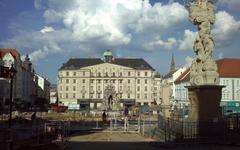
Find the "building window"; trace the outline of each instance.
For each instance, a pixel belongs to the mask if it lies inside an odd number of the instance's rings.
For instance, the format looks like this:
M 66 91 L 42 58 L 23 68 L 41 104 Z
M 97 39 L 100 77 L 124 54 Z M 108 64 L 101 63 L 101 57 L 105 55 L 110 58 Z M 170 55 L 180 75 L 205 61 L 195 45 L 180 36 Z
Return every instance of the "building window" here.
M 148 72 L 145 72 L 145 76 L 148 76 Z
M 82 86 L 82 89 L 85 89 L 85 86 Z
M 76 83 L 76 79 L 73 79 L 73 83 Z
M 66 72 L 66 76 L 69 76 L 69 72 Z
M 73 72 L 73 76 L 76 76 L 76 72 Z
M 74 92 L 73 94 L 73 98 L 76 98 L 76 94 Z
M 62 94 L 60 92 L 59 97 L 60 98 L 62 98 Z
M 130 79 L 128 79 L 128 84 L 130 84 Z
M 115 77 L 115 72 L 114 73 L 113 71 L 112 76 Z
M 137 91 L 140 91 L 140 86 L 137 86 Z
M 120 78 L 122 76 L 122 72 L 120 72 L 119 74 Z
M 115 80 L 112 80 L 112 83 L 115 83 Z
M 119 83 L 122 83 L 122 80 L 119 80 Z
M 69 79 L 66 79 L 66 83 L 69 83 Z
M 137 76 L 140 76 L 140 72 L 137 72 Z
M 128 94 L 127 97 L 128 98 L 130 99 L 130 94 Z
M 137 97 L 139 100 L 140 98 L 140 94 L 138 92 Z
M 66 91 L 70 90 L 69 89 L 67 85 L 66 87 Z
M 122 86 L 121 87 L 120 85 L 119 90 L 122 90 Z
M 119 98 L 122 98 L 122 93 L 120 93 L 119 96 Z
M 105 80 L 105 83 L 108 83 L 108 80 Z
M 85 83 L 85 79 L 84 80 L 83 78 L 82 83 Z
M 98 74 L 99 78 L 101 75 L 100 71 Z
M 147 99 L 148 97 L 146 93 L 145 92 L 144 98 Z
M 140 84 L 140 79 L 137 79 L 137 83 Z
M 131 76 L 131 72 L 128 72 L 128 76 Z
M 90 86 L 90 90 L 93 90 L 94 87 L 92 86 Z
M 62 86 L 60 86 L 60 91 L 62 91 Z
M 147 86 L 145 86 L 145 91 L 147 91 Z
M 92 99 L 93 98 L 93 94 L 90 94 L 90 98 Z
M 101 83 L 101 80 L 98 80 L 98 83 Z
M 102 98 L 101 97 L 101 94 L 98 94 L 98 99 Z
M 68 93 L 66 93 L 66 98 L 68 98 Z
M 228 85 L 228 80 L 226 80 L 226 85 Z
M 76 86 L 73 86 L 73 91 L 76 91 Z
M 85 71 L 82 72 L 83 76 L 85 76 Z
M 240 86 L 239 80 L 237 80 L 237 86 Z
M 237 94 L 237 99 L 240 100 L 240 90 Z
M 90 83 L 94 83 L 94 80 L 92 79 L 91 78 Z
M 145 83 L 146 85 L 148 81 L 146 80 L 148 79 L 145 79 Z
M 100 86 L 98 86 L 98 90 L 100 90 Z

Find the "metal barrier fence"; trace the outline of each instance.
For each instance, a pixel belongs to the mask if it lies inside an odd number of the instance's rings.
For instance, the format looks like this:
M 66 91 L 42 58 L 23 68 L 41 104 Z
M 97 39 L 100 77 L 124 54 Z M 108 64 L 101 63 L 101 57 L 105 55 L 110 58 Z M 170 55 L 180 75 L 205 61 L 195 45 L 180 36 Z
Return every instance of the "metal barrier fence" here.
M 217 122 L 192 122 L 181 120 L 175 120 L 168 118 L 163 118 L 165 117 L 159 115 L 158 120 L 158 128 L 160 133 L 161 131 L 161 136 L 164 137 L 164 141 L 166 142 L 179 141 L 209 141 L 207 142 L 216 141 L 231 141 L 234 139 L 240 139 L 240 116 L 238 119 L 234 118 L 225 118 L 224 120 Z

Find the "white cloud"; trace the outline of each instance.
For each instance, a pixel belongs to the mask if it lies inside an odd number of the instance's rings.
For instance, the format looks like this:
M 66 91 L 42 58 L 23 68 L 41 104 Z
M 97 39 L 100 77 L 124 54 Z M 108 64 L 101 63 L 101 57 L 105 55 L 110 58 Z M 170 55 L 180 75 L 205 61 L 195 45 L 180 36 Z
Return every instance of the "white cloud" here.
M 63 1 L 59 0 L 35 0 L 35 8 L 44 10 L 43 15 L 47 24 L 52 23 L 52 28 L 48 24 L 39 31 L 26 31 L 16 35 L 12 38 L 1 42 L 0 44 L 6 47 L 15 47 L 19 49 L 25 49 L 34 60 L 38 60 L 49 55 L 61 52 L 65 54 L 73 52 L 85 51 L 102 51 L 108 49 L 120 49 L 123 47 L 126 49 L 145 50 L 171 49 L 177 43 L 175 38 L 171 38 L 165 37 L 166 41 L 157 37 L 162 37 L 170 31 L 175 30 L 178 26 L 180 24 L 187 19 L 188 12 L 182 5 L 176 2 L 168 3 L 164 5 L 160 2 L 156 3 L 152 6 L 148 0 L 143 1 L 139 0 L 116 0 L 112 1 L 96 0 L 92 1 L 80 0 Z M 60 29 L 53 28 L 55 24 L 63 27 Z M 55 45 L 58 48 L 54 48 Z
M 190 31 L 189 29 L 188 29 L 184 31 L 184 35 L 183 40 L 180 40 L 180 42 L 179 49 L 182 50 L 193 50 L 193 44 L 195 40 L 197 33 L 197 32 Z
M 214 25 L 213 26 L 212 33 L 214 37 L 215 43 L 217 49 L 223 49 L 230 45 L 233 45 L 238 43 L 240 39 L 240 21 L 237 21 L 235 18 L 225 11 L 220 11 L 216 13 L 216 20 Z M 184 35 L 182 40 L 179 40 L 179 49 L 182 50 L 191 50 L 193 49 L 193 45 L 197 34 L 197 32 L 190 31 L 189 29 L 188 29 L 184 31 Z
M 221 11 L 216 14 L 216 21 L 214 25 L 214 28 L 212 32 L 214 36 L 216 43 L 215 43 L 217 47 L 221 47 L 229 45 L 234 43 L 235 42 L 239 42 L 240 38 L 240 21 L 236 21 L 234 17 L 229 14 L 225 11 Z
M 175 38 L 168 38 L 167 41 L 164 41 L 159 38 L 161 37 L 157 37 L 156 40 L 153 41 L 145 44 L 144 47 L 149 50 L 155 50 L 160 48 L 168 50 L 172 49 L 174 45 L 175 46 L 177 43 L 177 42 Z
M 98 41 L 104 44 L 116 46 L 119 45 L 142 45 L 143 41 L 148 42 L 154 40 L 155 37 L 165 32 L 169 29 L 175 26 L 183 21 L 187 19 L 187 12 L 185 8 L 178 3 L 171 3 L 164 5 L 156 3 L 153 7 L 148 0 L 143 1 L 139 0 L 123 1 L 124 0 L 107 1 L 97 0 L 93 1 L 77 0 L 72 0 L 70 4 L 62 1 L 58 2 L 55 0 L 49 0 L 49 8 L 45 11 L 44 16 L 47 21 L 53 22 L 60 21 L 64 24 L 67 29 L 72 31 L 72 34 L 75 39 L 79 41 Z M 139 40 L 141 43 L 136 44 Z M 146 41 L 146 35 L 148 40 Z
M 49 33 L 55 31 L 54 28 L 46 26 L 44 28 L 39 31 L 44 34 L 46 33 Z
M 187 63 L 183 66 L 186 67 L 190 67 L 192 63 L 192 61 L 195 59 L 193 57 L 187 56 L 185 59 L 185 63 Z

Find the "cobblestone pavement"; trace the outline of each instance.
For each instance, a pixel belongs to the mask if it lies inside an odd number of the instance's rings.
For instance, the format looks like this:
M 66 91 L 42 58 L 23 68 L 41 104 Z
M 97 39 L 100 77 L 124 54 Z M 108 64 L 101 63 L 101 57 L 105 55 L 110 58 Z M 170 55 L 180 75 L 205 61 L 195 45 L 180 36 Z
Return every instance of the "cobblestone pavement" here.
M 184 144 L 178 145 L 168 145 L 157 142 L 152 139 L 143 137 L 143 136 L 137 134 L 127 133 L 113 133 L 100 132 L 96 133 L 86 133 L 81 135 L 77 135 L 73 136 L 70 138 L 66 148 L 68 150 L 162 150 L 166 149 L 187 150 L 240 150 L 240 147 L 236 146 L 213 145 L 203 145 L 199 144 L 191 145 Z

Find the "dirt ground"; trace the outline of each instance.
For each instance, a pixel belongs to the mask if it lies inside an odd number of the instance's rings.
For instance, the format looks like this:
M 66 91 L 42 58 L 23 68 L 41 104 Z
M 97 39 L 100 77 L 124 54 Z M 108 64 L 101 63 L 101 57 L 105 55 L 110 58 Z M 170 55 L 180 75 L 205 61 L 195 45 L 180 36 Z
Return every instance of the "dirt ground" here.
M 84 133 L 80 135 L 75 135 L 70 138 L 69 141 L 66 146 L 66 150 L 162 150 L 166 149 L 187 150 L 239 150 L 240 148 L 240 147 L 236 146 L 232 146 L 228 145 L 229 146 L 219 145 L 214 145 L 194 144 L 196 145 L 190 144 L 186 145 L 186 144 L 177 145 L 169 144 L 168 145 L 160 143 L 149 138 L 145 138 L 145 137 L 137 134 L 129 133 L 115 133 L 100 132 L 96 133 Z

